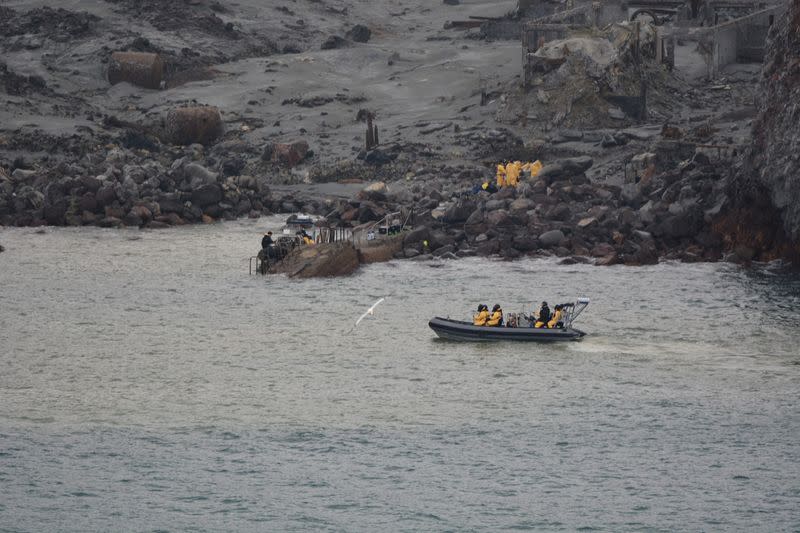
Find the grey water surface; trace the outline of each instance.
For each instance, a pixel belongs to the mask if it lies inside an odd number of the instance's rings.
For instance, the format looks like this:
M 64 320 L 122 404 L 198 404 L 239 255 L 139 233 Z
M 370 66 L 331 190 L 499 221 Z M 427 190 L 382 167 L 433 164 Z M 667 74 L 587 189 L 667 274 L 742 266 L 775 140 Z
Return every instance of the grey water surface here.
M 82 229 L 2 229 L 0 263 L 0 531 L 676 531 L 800 531 L 800 277 L 765 268 L 742 269 L 722 264 L 662 264 L 646 268 L 559 266 L 555 260 L 398 262 L 367 266 L 350 278 L 301 281 L 248 275 L 248 257 L 257 250 L 263 230 L 280 226 L 277 218 L 157 231 Z M 577 325 L 591 334 L 581 342 L 555 345 L 454 343 L 437 340 L 426 321 L 435 315 L 467 318 L 479 303 L 501 303 L 506 311 L 528 310 L 545 299 L 552 305 L 581 295 L 593 300 Z M 355 328 L 354 321 L 382 296 L 387 298 Z

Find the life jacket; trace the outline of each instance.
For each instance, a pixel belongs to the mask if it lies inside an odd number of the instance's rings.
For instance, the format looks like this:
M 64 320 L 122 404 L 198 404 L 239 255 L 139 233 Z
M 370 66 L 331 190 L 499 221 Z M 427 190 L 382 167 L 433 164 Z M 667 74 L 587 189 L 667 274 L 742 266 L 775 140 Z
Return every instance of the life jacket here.
M 489 320 L 486 324 L 488 326 L 498 326 L 502 324 L 503 316 L 502 309 L 494 312 Z
M 506 186 L 516 187 L 517 185 L 521 167 L 520 163 L 515 162 L 513 163 L 509 163 L 506 167 Z
M 304 243 L 307 245 L 311 245 L 314 244 L 314 240 L 311 237 L 303 236 Z
M 554 312 L 552 317 L 551 320 L 547 323 L 547 327 L 550 328 L 555 328 L 558 323 L 561 319 L 562 315 L 562 311 L 559 309 Z
M 524 169 L 529 171 L 532 177 L 536 177 L 539 173 L 543 167 L 541 161 L 537 160 L 532 163 L 526 163 L 523 167 Z
M 484 310 L 475 315 L 473 321 L 473 325 L 478 326 L 485 326 L 487 321 L 489 317 L 489 313 L 488 310 Z

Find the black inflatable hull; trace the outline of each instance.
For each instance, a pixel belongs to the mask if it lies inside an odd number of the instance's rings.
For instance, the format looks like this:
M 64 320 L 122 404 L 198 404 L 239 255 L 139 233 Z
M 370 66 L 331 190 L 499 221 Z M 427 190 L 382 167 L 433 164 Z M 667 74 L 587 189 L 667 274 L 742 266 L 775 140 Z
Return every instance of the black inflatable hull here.
M 440 338 L 457 341 L 508 341 L 541 342 L 573 341 L 581 339 L 586 334 L 579 330 L 571 328 L 567 329 L 554 329 L 523 327 L 512 328 L 504 327 L 497 327 L 475 326 L 468 322 L 454 320 L 437 317 L 429 320 L 429 326 Z

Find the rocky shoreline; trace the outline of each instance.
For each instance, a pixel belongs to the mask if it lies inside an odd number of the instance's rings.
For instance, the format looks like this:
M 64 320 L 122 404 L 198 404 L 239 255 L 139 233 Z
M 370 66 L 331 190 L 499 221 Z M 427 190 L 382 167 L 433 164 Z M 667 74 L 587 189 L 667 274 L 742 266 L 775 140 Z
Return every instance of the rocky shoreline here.
M 206 87 L 196 69 L 254 57 L 291 57 L 299 50 L 285 49 L 255 30 L 246 32 L 229 6 L 195 1 L 172 13 L 194 13 L 180 39 L 201 35 L 236 44 L 230 56 L 183 58 L 175 53 L 170 24 L 135 35 L 136 47 L 164 54 L 172 81 L 165 93 L 125 86 L 124 108 L 107 98 L 111 91 L 104 80 L 93 79 L 94 88 L 69 97 L 63 73 L 49 65 L 49 51 L 66 45 L 98 48 L 89 60 L 109 58 L 107 40 L 120 31 L 99 14 L 35 8 L 25 13 L 2 8 L 13 25 L 0 26 L 2 47 L 10 61 L 0 66 L 0 89 L 9 95 L 8 124 L 0 133 L 0 226 L 80 226 L 162 228 L 178 225 L 300 212 L 322 216 L 333 226 L 352 227 L 379 220 L 398 209 L 413 213 L 413 227 L 395 258 L 489 256 L 513 259 L 527 255 L 555 255 L 569 262 L 640 265 L 662 260 L 743 262 L 797 257 L 796 215 L 777 192 L 785 183 L 770 179 L 798 162 L 787 155 L 797 145 L 796 122 L 755 119 L 757 138 L 751 149 L 748 131 L 756 110 L 744 104 L 762 79 L 772 100 L 787 96 L 775 83 L 793 75 L 784 73 L 786 46 L 797 54 L 795 18 L 788 17 L 773 37 L 764 75 L 745 69 L 709 90 L 655 70 L 651 117 L 664 119 L 642 123 L 613 108 L 552 129 L 521 122 L 515 109 L 528 95 L 511 82 L 440 102 L 453 117 L 421 120 L 386 111 L 371 97 L 345 92 L 248 101 L 246 109 L 208 106 L 210 93 L 200 103 L 193 96 Z M 473 190 L 484 181 L 494 181 L 494 165 L 502 160 L 544 161 L 541 174 L 493 194 Z M 363 46 L 373 37 L 367 25 L 357 24 L 333 45 L 326 29 L 303 28 L 303 52 Z M 752 189 L 741 185 L 768 157 L 772 174 L 761 174 L 759 199 L 771 215 L 756 217 Z M 20 72 L 23 50 L 41 51 L 43 74 Z M 199 108 L 211 110 L 213 129 L 173 118 Z M 314 184 L 364 184 L 358 193 L 319 194 L 309 185 Z M 374 116 L 393 127 L 368 132 L 367 141 L 336 131 L 361 132 Z M 135 3 L 119 0 L 103 8 L 129 17 Z M 404 56 L 395 52 L 384 64 L 390 80 Z M 787 133 L 779 151 L 767 133 L 774 125 Z M 453 44 L 465 42 L 497 52 L 496 44 L 452 37 Z M 276 59 L 266 62 L 266 76 L 287 66 Z M 565 68 L 598 68 L 596 63 L 578 64 L 568 57 Z M 532 96 L 545 108 L 551 98 L 540 90 Z M 319 118 L 314 131 L 302 126 L 312 113 Z M 61 33 L 50 31 L 55 17 L 64 19 Z M 775 104 L 765 104 L 760 117 L 775 115 Z M 274 92 L 257 78 L 252 91 Z M 29 123 L 50 113 L 52 125 Z M 788 226 L 781 228 L 780 213 L 788 213 Z M 680 102 L 684 111 L 668 114 Z M 618 62 L 630 52 L 620 48 Z M 161 45 L 143 44 L 149 37 Z

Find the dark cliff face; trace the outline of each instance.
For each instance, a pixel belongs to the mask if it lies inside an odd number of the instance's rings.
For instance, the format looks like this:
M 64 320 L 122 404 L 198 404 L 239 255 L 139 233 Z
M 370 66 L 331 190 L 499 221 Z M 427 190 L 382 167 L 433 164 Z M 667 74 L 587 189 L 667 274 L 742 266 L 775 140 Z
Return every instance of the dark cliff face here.
M 770 259 L 782 256 L 797 260 L 800 247 L 800 0 L 792 0 L 785 17 L 776 18 L 775 25 L 770 33 L 762 76 L 758 115 L 752 127 L 752 144 L 732 183 L 733 210 L 718 225 L 728 237 L 730 244 L 750 246 L 758 259 Z

